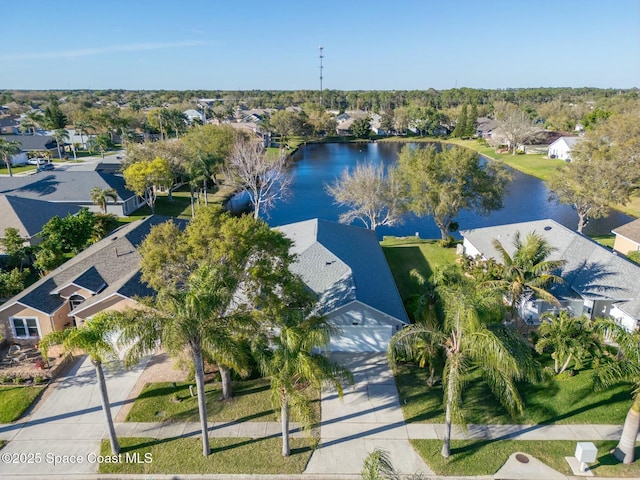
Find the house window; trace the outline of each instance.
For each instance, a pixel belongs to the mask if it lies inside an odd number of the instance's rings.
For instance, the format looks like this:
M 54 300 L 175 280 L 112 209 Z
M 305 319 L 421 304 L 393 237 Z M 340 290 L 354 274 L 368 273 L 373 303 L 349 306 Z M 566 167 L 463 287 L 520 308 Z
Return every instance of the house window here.
M 76 294 L 73 294 L 69 299 L 71 310 L 73 310 L 79 305 L 86 300 L 85 299 L 85 298 L 80 295 Z
M 39 338 L 38 323 L 37 318 L 19 318 L 11 317 L 11 323 L 13 332 L 15 338 Z

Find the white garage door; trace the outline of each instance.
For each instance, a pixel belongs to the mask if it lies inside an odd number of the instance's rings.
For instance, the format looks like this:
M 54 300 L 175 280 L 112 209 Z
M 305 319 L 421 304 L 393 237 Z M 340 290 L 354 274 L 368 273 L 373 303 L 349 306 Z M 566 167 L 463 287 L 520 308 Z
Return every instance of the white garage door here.
M 332 336 L 328 350 L 338 352 L 386 352 L 391 337 L 393 333 L 393 326 L 387 326 L 368 327 L 362 326 L 343 326 L 337 335 Z

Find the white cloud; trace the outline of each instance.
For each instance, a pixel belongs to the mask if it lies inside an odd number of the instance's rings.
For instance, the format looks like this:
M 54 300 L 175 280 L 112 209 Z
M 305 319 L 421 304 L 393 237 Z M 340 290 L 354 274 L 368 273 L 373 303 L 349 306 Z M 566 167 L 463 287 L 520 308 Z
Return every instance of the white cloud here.
M 0 61 L 20 60 L 41 59 L 55 59 L 85 57 L 106 54 L 116 52 L 131 52 L 192 47 L 205 45 L 208 42 L 200 41 L 183 41 L 179 42 L 155 43 L 146 43 L 115 45 L 100 47 L 66 50 L 43 52 L 16 52 L 2 55 L 0 53 Z

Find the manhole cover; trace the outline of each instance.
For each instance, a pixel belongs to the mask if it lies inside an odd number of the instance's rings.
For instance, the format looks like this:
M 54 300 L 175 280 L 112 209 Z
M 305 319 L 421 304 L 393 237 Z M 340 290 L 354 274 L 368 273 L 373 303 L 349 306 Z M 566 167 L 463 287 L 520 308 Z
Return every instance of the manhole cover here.
M 518 462 L 525 464 L 529 462 L 529 458 L 525 455 L 523 454 L 517 454 L 516 457 L 515 457 Z

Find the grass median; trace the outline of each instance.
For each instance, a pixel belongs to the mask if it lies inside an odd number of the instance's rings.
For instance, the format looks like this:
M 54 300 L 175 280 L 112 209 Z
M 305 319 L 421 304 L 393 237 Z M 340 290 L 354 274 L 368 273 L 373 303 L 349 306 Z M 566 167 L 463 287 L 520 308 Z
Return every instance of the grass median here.
M 210 438 L 211 455 L 202 456 L 202 441 L 198 438 L 159 439 L 147 438 L 120 438 L 121 453 L 117 463 L 100 462 L 99 473 L 104 474 L 229 474 L 302 474 L 318 441 L 311 438 L 291 438 L 291 454 L 288 458 L 281 457 L 281 438 Z M 109 442 L 105 440 L 101 446 L 101 453 L 106 461 L 111 454 Z
M 205 390 L 208 418 L 209 422 L 222 422 L 226 421 L 243 422 L 249 421 L 264 422 L 278 422 L 279 412 L 274 411 L 271 401 L 270 383 L 268 379 L 258 379 L 233 382 L 234 397 L 227 401 L 221 401 L 221 383 L 209 383 L 205 385 Z M 147 383 L 134 403 L 125 420 L 133 422 L 199 422 L 199 416 L 196 396 L 191 396 L 189 385 L 195 391 L 194 382 L 181 382 L 174 384 L 169 382 Z M 319 419 L 320 402 L 319 392 L 310 388 L 308 392 L 317 418 Z
M 623 383 L 602 391 L 596 391 L 593 382 L 592 370 L 586 368 L 571 376 L 550 377 L 544 382 L 536 385 L 522 384 L 519 388 L 525 403 L 524 415 L 514 419 L 507 413 L 495 399 L 486 384 L 477 376 L 470 379 L 463 398 L 466 422 L 473 424 L 622 424 L 631 404 L 631 385 Z M 405 419 L 408 423 L 444 423 L 443 394 L 441 383 L 429 388 L 426 383 L 429 372 L 412 365 L 402 365 L 396 376 L 396 382 Z
M 411 440 L 412 445 L 437 475 L 458 476 L 493 475 L 502 467 L 512 453 L 519 452 L 529 454 L 554 469 L 565 475 L 573 475 L 564 457 L 574 457 L 576 441 L 537 441 L 503 440 L 498 441 L 452 440 L 451 445 L 451 456 L 447 461 L 441 456 L 442 440 Z M 596 462 L 589 466 L 596 477 L 615 477 L 640 478 L 640 462 L 630 465 L 624 465 L 617 462 L 609 452 L 616 445 L 616 441 L 593 441 L 598 449 L 598 457 Z M 640 445 L 636 449 L 636 457 L 640 456 Z

